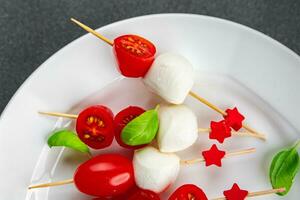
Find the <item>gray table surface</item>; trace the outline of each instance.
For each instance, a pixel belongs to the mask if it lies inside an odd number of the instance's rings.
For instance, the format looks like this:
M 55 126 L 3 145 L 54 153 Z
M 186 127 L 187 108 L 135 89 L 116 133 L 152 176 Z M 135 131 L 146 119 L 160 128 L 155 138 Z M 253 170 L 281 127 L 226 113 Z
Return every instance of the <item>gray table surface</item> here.
M 45 60 L 61 48 L 73 40 L 84 34 L 82 30 L 76 27 L 69 22 L 69 18 L 72 16 L 82 20 L 93 27 L 99 27 L 119 20 L 147 14 L 160 13 L 193 13 L 214 16 L 234 21 L 248 26 L 258 30 L 268 35 L 282 43 L 300 55 L 300 0 L 288 0 L 284 1 L 280 0 L 0 0 L 0 113 L 2 112 L 11 97 L 28 76 Z

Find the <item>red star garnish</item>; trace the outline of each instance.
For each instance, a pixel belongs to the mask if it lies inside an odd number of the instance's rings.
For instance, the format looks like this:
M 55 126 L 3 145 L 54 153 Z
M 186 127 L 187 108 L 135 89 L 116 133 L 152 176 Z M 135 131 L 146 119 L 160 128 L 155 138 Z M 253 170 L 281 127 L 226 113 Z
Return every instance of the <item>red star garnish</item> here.
M 231 128 L 226 124 L 225 120 L 221 120 L 223 121 L 217 122 L 211 121 L 210 127 L 211 129 L 209 136 L 210 139 L 215 139 L 219 141 L 221 143 L 223 143 L 225 139 L 231 137 Z
M 227 114 L 228 115 L 224 116 L 225 120 L 228 125 L 229 126 L 235 130 L 236 131 L 238 131 L 242 126 L 242 122 L 245 118 L 242 114 L 241 115 L 236 107 L 232 109 L 228 109 L 225 111 Z
M 230 190 L 227 190 L 223 192 L 223 193 L 227 200 L 243 200 L 247 197 L 248 193 L 248 191 L 246 190 L 241 190 L 237 184 L 235 182 Z
M 205 160 L 206 164 L 206 166 L 215 165 L 221 167 L 222 165 L 221 161 L 222 159 L 225 155 L 225 151 L 223 151 L 219 150 L 215 144 L 213 145 L 212 145 L 210 149 L 202 152 L 202 154 Z

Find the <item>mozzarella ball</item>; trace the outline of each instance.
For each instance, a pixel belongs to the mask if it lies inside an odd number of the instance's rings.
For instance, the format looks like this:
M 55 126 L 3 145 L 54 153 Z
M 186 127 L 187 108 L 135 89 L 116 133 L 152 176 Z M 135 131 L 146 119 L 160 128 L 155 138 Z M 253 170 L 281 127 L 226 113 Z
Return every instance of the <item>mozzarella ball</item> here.
M 137 186 L 143 189 L 150 190 L 156 193 L 159 193 L 163 191 L 171 184 L 175 181 L 178 175 L 180 167 L 180 160 L 178 156 L 174 154 L 167 153 L 163 153 L 159 152 L 156 148 L 148 146 L 142 149 L 136 150 L 134 154 L 133 161 L 135 179 Z
M 193 68 L 191 64 L 187 59 L 182 56 L 176 54 L 170 53 L 166 53 L 158 56 L 155 60 L 151 67 L 143 79 L 145 85 L 151 89 L 154 92 L 160 96 L 165 100 L 170 103 L 177 104 L 181 104 L 185 99 L 192 87 L 194 82 Z
M 159 130 L 157 136 L 157 141 L 160 152 L 175 152 L 183 150 L 189 147 L 194 144 L 198 137 L 198 130 L 197 117 L 193 111 L 188 107 L 184 105 L 169 105 L 165 106 L 161 106 L 159 109 Z

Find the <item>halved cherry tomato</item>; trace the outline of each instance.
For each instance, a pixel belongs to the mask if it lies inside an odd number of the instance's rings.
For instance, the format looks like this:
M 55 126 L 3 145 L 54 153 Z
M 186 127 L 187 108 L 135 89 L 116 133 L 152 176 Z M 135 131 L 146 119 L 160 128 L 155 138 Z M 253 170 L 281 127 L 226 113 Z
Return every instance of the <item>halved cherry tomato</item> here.
M 124 76 L 129 77 L 144 77 L 147 72 L 153 63 L 156 50 L 155 46 L 149 41 L 146 39 L 136 35 L 124 35 L 115 39 L 113 47 L 116 58 L 120 71 Z
M 200 188 L 195 185 L 191 184 L 186 184 L 176 189 L 176 190 L 169 198 L 168 200 L 208 200 L 204 192 Z
M 82 141 L 90 147 L 95 149 L 99 149 L 104 148 L 108 146 L 112 143 L 114 136 L 113 115 L 112 111 L 108 108 L 104 106 L 100 105 L 95 105 L 97 106 L 92 106 L 82 111 L 79 115 L 77 119 L 76 126 L 76 130 L 79 137 Z
M 124 127 L 132 120 L 141 114 L 145 112 L 145 110 L 139 107 L 135 106 L 129 106 L 121 111 L 115 116 L 114 120 L 115 134 L 115 138 L 119 145 L 125 148 L 132 149 L 137 149 L 145 146 L 146 145 L 132 146 L 128 145 L 123 142 L 121 138 L 121 134 Z
M 160 200 L 160 197 L 155 193 L 151 191 L 147 190 L 140 189 L 140 188 L 135 185 L 132 187 L 124 193 L 119 195 L 120 196 L 111 196 L 94 198 L 93 200 Z
M 139 189 L 137 190 L 130 196 L 129 196 L 128 200 L 160 200 L 160 198 L 157 194 L 153 192 L 148 190 Z
M 121 195 L 123 195 L 133 187 L 134 187 L 134 175 L 132 161 L 125 157 L 121 155 L 117 154 L 105 154 L 94 157 L 80 165 L 77 169 L 74 175 L 74 181 L 75 185 L 79 191 L 86 194 L 103 198 L 111 198 Z

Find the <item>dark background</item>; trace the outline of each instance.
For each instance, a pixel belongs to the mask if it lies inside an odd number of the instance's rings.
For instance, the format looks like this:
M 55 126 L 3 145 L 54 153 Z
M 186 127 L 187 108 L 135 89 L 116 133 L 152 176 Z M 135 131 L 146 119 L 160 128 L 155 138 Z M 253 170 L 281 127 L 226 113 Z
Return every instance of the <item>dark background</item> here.
M 258 30 L 268 35 L 282 43 L 300 55 L 300 0 L 191 0 L 0 0 L 0 114 L 11 97 L 18 88 L 31 73 L 44 61 L 62 47 L 85 33 L 84 31 L 70 23 L 69 18 L 74 17 L 79 19 L 93 27 L 99 27 L 123 19 L 143 15 L 157 13 L 193 13 L 214 16 L 234 21 L 248 26 Z

